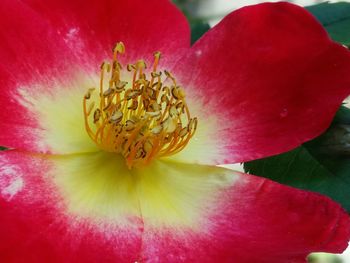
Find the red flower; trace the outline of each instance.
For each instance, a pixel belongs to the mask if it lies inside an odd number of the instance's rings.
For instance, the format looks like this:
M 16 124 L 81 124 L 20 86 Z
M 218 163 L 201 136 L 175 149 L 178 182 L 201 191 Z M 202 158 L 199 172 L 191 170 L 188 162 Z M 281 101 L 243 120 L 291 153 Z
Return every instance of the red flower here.
M 200 39 L 192 48 L 189 44 L 189 28 L 182 14 L 167 0 L 81 1 L 3 0 L 0 7 L 1 31 L 0 35 L 1 131 L 0 145 L 13 148 L 0 154 L 0 262 L 303 262 L 311 251 L 341 252 L 346 246 L 350 235 L 350 218 L 338 204 L 321 195 L 295 189 L 261 178 L 213 166 L 218 164 L 248 161 L 289 150 L 318 135 L 327 128 L 341 102 L 350 92 L 350 56 L 346 49 L 331 41 L 318 23 L 304 9 L 285 3 L 256 5 L 233 12 Z M 106 77 L 107 64 L 101 68 L 105 82 L 100 92 L 85 92 L 91 88 L 100 88 L 98 67 L 105 59 L 112 60 L 110 76 Z M 122 41 L 115 50 L 113 60 L 108 50 L 118 41 Z M 159 50 L 163 57 L 159 60 L 159 52 L 152 58 L 153 52 Z

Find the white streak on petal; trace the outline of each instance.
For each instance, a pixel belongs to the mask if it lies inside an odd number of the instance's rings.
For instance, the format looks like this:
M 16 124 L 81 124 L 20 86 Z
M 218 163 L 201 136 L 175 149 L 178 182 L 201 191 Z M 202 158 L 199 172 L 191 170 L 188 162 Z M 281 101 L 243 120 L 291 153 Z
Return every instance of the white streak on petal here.
M 12 166 L 5 166 L 0 168 L 0 189 L 2 197 L 7 201 L 11 201 L 12 198 L 23 189 L 24 185 L 23 179 L 20 177 L 18 171 Z

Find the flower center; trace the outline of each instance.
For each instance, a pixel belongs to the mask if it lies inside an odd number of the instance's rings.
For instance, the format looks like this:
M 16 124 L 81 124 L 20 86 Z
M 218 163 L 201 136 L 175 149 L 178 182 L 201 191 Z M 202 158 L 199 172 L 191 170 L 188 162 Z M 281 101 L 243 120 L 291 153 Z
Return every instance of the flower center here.
M 133 64 L 128 64 L 125 71 L 118 60 L 118 55 L 125 53 L 125 45 L 119 41 L 113 50 L 113 60 L 111 64 L 104 62 L 101 67 L 99 94 L 98 100 L 92 101 L 94 88 L 89 89 L 85 95 L 83 101 L 84 118 L 86 131 L 92 140 L 103 150 L 122 154 L 125 158 L 129 169 L 136 165 L 149 163 L 154 158 L 169 156 L 179 152 L 186 146 L 196 130 L 197 124 L 197 118 L 191 118 L 185 99 L 185 94 L 183 88 L 177 85 L 176 80 L 169 71 L 157 71 L 158 64 L 161 56 L 160 52 L 155 52 L 153 65 L 150 73 L 146 74 L 146 64 L 142 59 Z M 130 83 L 122 79 L 122 73 L 130 76 Z M 108 82 L 105 75 L 109 75 Z

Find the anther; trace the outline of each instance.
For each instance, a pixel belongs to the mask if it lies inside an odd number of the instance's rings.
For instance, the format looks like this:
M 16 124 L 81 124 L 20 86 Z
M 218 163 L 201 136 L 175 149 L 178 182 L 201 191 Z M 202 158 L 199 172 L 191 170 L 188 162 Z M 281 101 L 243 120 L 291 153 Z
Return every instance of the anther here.
M 100 70 L 106 70 L 104 71 L 110 72 L 111 68 L 110 64 L 108 62 L 104 62 L 102 63 L 100 68 L 102 69 Z
M 159 77 L 161 76 L 162 72 L 151 72 L 151 76 L 154 78 Z
M 147 67 L 147 66 L 144 60 L 138 60 L 136 63 L 136 68 L 139 69 L 146 69 Z
M 100 109 L 96 109 L 94 113 L 93 119 L 94 117 L 94 123 L 96 123 L 100 120 L 101 114 L 101 113 Z
M 115 53 L 119 53 L 121 54 L 125 53 L 125 47 L 123 43 L 124 42 L 118 42 L 113 49 L 114 54 Z
M 133 102 L 132 100 L 132 105 L 127 108 L 130 110 L 136 110 L 138 107 L 138 101 L 134 100 Z
M 94 88 L 90 88 L 87 92 L 84 97 L 87 101 L 89 98 L 90 100 L 92 92 L 96 89 Z
M 177 85 L 175 77 L 168 71 L 161 71 L 157 69 L 162 54 L 158 51 L 154 53 L 153 67 L 147 71 L 147 66 L 145 61 L 141 59 L 133 63 L 127 64 L 124 70 L 118 59 L 118 55 L 125 54 L 125 47 L 122 42 L 118 42 L 113 49 L 113 61 L 109 63 L 104 61 L 101 65 L 101 73 L 99 93 L 93 93 L 95 88 L 88 90 L 84 96 L 83 103 L 85 126 L 87 132 L 90 137 L 101 149 L 123 155 L 129 168 L 140 165 L 146 165 L 153 159 L 174 154 L 182 150 L 193 136 L 198 124 L 197 118 L 191 118 L 185 99 L 185 93 L 182 87 Z M 132 72 L 132 81 L 128 83 L 122 79 L 126 71 Z M 87 105 L 92 96 L 99 96 L 99 103 L 92 102 Z M 108 82 L 104 80 L 107 71 L 109 77 Z M 104 87 L 107 82 L 108 86 Z
M 110 122 L 115 124 L 120 123 L 123 117 L 123 113 L 119 111 L 115 112 L 114 112 L 110 118 Z
M 103 96 L 106 97 L 107 97 L 113 93 L 114 91 L 114 90 L 110 88 L 108 89 L 107 90 L 103 92 Z
M 136 66 L 132 64 L 128 64 L 127 67 L 127 71 L 131 72 L 131 71 L 136 69 Z

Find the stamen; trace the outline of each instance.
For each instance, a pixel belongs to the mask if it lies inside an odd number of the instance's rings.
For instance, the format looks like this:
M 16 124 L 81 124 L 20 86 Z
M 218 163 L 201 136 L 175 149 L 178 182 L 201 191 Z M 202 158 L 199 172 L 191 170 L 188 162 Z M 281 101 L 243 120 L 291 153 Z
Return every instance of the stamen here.
M 140 60 L 126 66 L 126 70 L 132 73 L 132 80 L 130 84 L 122 79 L 122 66 L 117 57 L 125 52 L 125 45 L 120 41 L 113 49 L 113 60 L 111 64 L 105 62 L 101 64 L 100 83 L 97 108 L 95 102 L 87 103 L 94 96 L 94 88 L 89 89 L 83 99 L 84 118 L 86 131 L 92 140 L 103 150 L 122 154 L 125 158 L 127 165 L 130 169 L 135 166 L 146 165 L 155 158 L 168 156 L 179 152 L 186 146 L 195 133 L 198 123 L 197 118 L 192 118 L 188 109 L 183 88 L 177 85 L 175 77 L 168 71 L 157 71 L 161 55 L 160 51 L 154 52 L 154 62 L 149 73 L 146 72 L 147 66 L 144 60 Z M 108 87 L 105 87 L 105 77 L 109 73 Z

